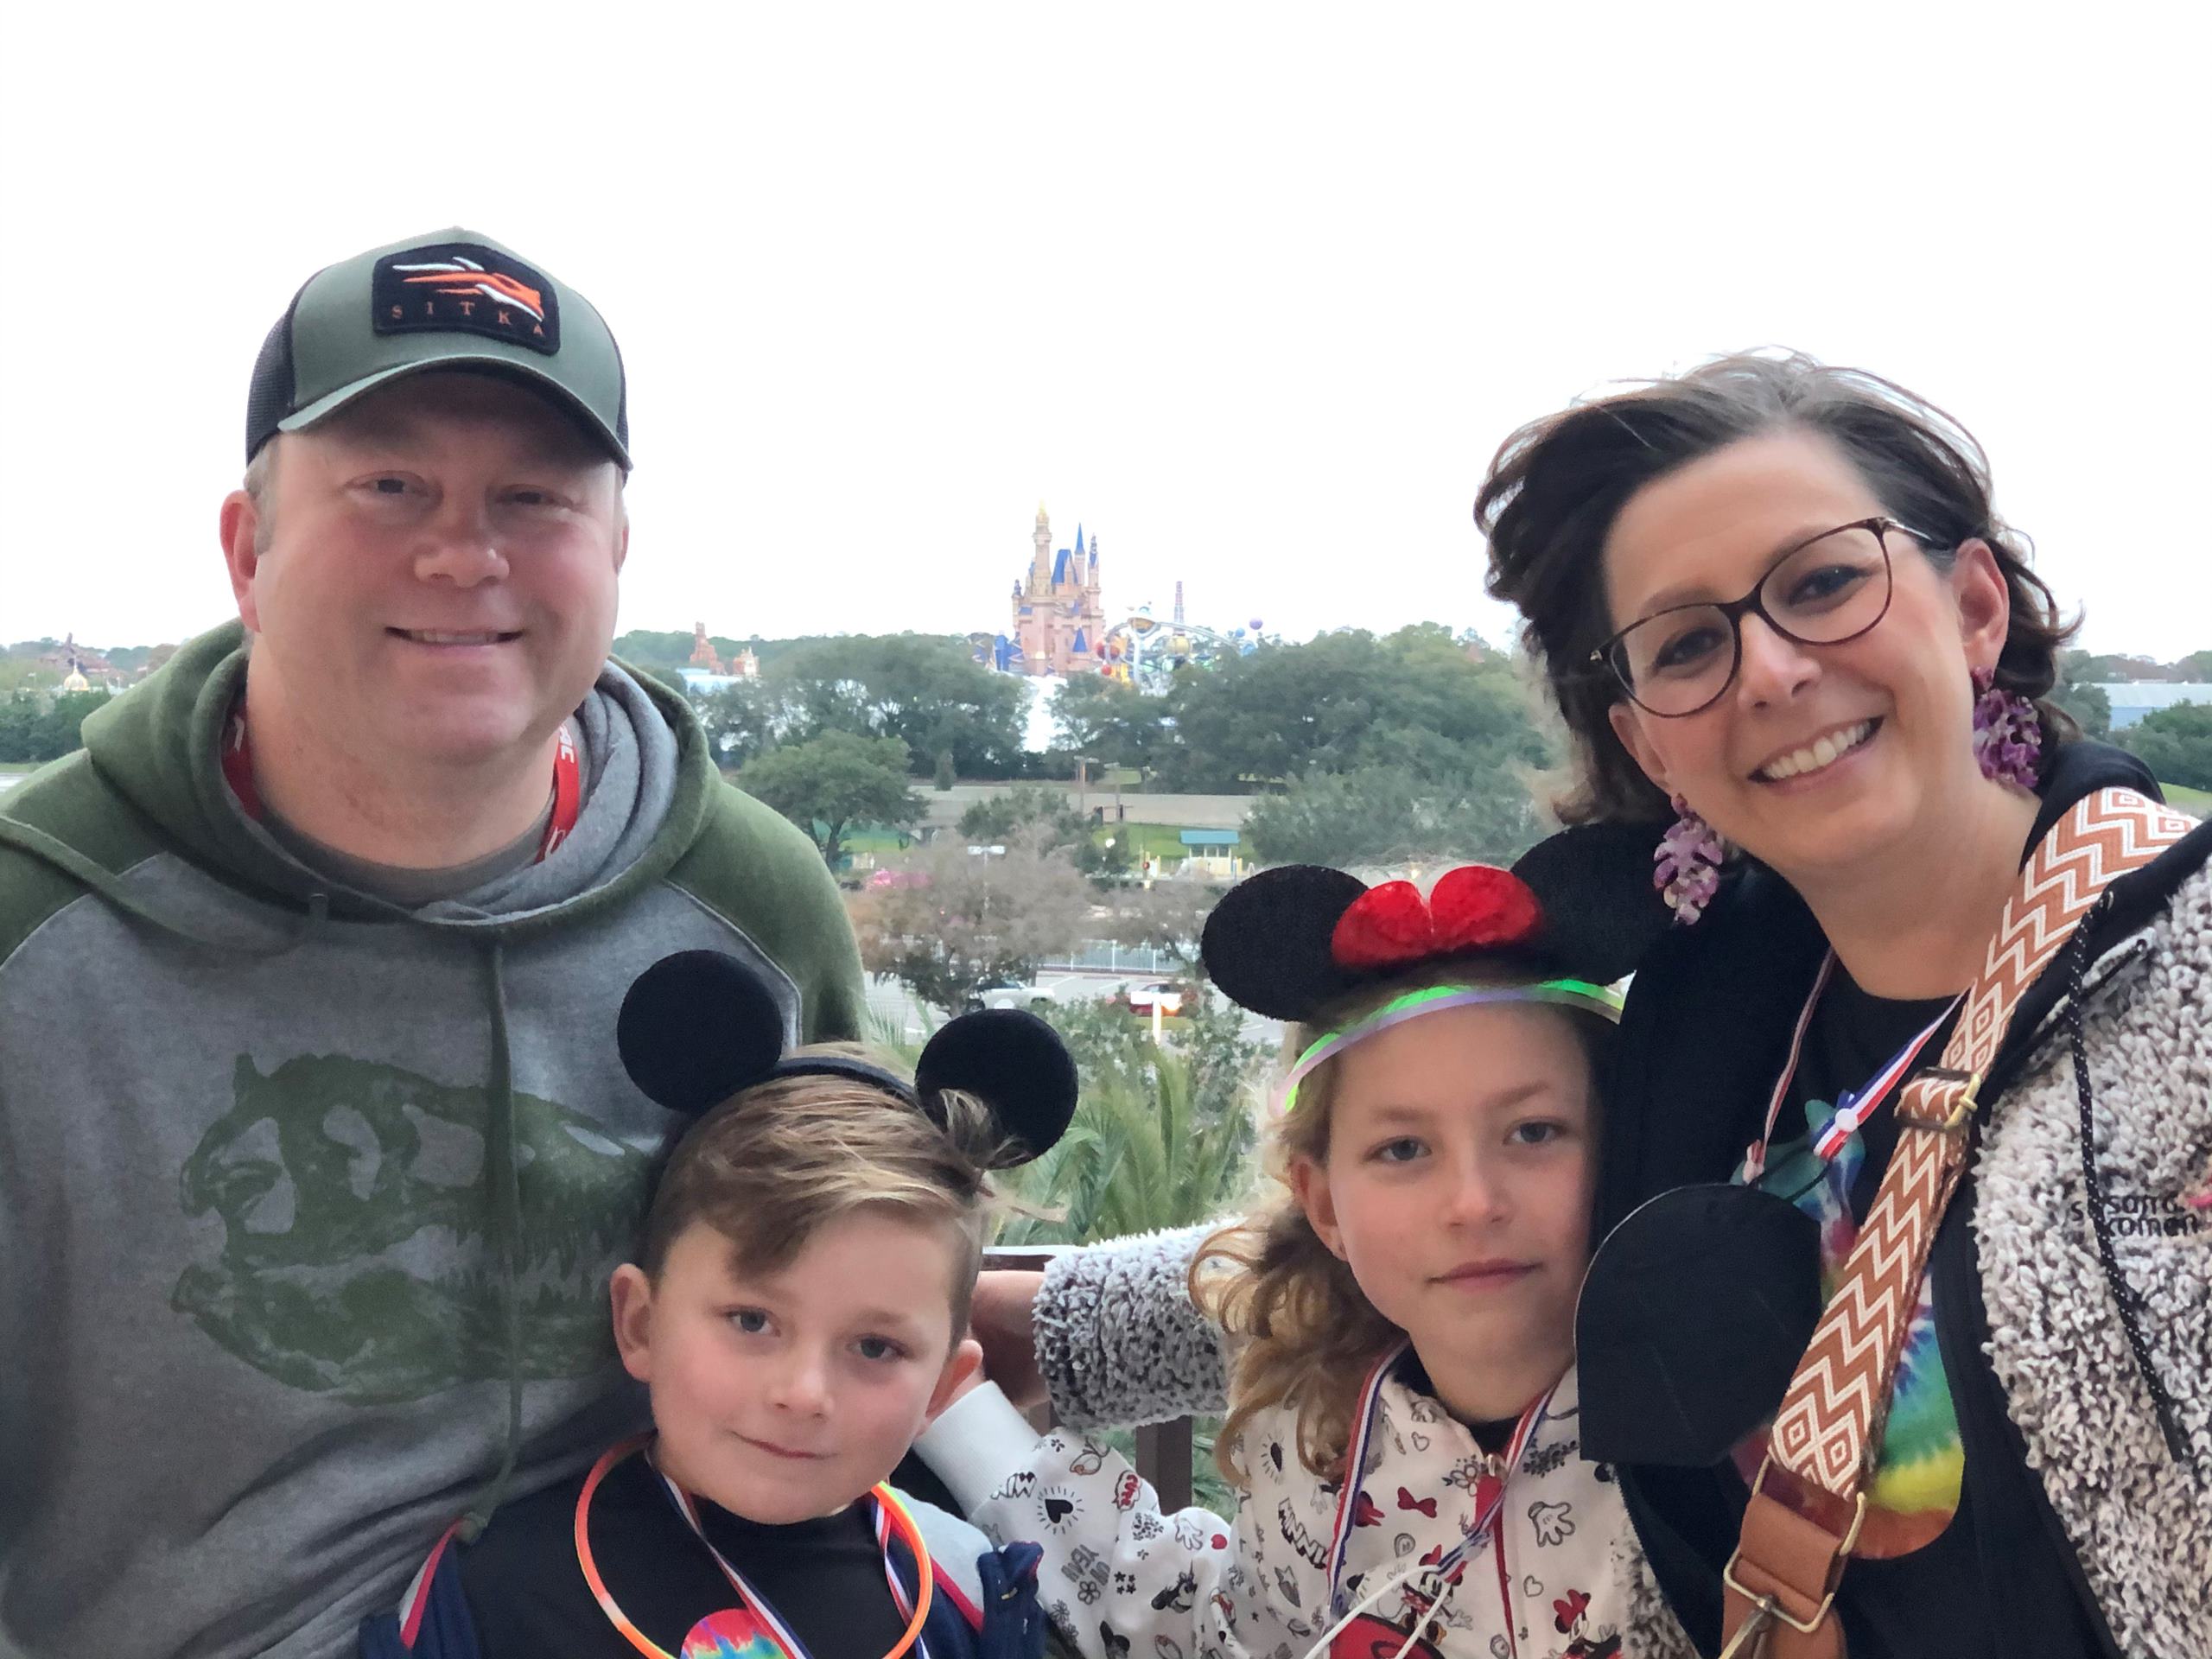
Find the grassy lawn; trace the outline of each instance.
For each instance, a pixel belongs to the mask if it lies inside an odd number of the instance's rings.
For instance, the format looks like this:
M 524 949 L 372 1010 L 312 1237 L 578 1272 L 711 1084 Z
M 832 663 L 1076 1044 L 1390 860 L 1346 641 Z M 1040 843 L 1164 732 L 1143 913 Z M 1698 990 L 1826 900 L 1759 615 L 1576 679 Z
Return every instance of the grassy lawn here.
M 27 774 L 36 770 L 41 762 L 9 762 L 0 761 L 0 774 L 19 775 Z
M 2163 783 L 2160 787 L 2168 802 L 2183 810 L 2198 817 L 2212 816 L 2212 791 Z

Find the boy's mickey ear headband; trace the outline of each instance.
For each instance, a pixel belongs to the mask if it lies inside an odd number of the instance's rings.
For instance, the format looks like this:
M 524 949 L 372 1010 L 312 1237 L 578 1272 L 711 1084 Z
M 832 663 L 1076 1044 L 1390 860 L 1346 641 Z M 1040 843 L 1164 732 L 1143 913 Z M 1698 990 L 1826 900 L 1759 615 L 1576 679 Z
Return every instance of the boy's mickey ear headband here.
M 1426 899 L 1409 881 L 1392 881 L 1371 888 L 1344 871 L 1310 865 L 1284 867 L 1255 874 L 1230 890 L 1212 911 L 1203 932 L 1202 956 L 1209 975 L 1229 999 L 1263 1016 L 1310 1023 L 1325 1010 L 1363 987 L 1428 963 L 1491 957 L 1539 974 L 1563 974 L 1604 986 L 1632 972 L 1649 946 L 1667 931 L 1673 918 L 1649 878 L 1655 828 L 1599 823 L 1567 830 L 1539 844 L 1508 870 L 1475 864 L 1447 872 Z
M 847 1077 L 880 1089 L 943 1123 L 940 1097 L 947 1090 L 969 1093 L 986 1103 L 1014 1148 L 1001 1166 L 1029 1161 L 1057 1142 L 1070 1123 L 1077 1094 L 1077 1068 L 1060 1037 L 1048 1024 L 1022 1009 L 988 1009 L 957 1017 L 932 1036 L 919 1058 L 913 1083 L 863 1061 L 840 1056 L 784 1057 L 785 1015 L 768 986 L 747 965 L 725 953 L 701 949 L 668 956 L 641 974 L 625 997 L 618 1022 L 618 1047 L 626 1070 L 641 1091 L 665 1108 L 696 1117 L 746 1088 L 775 1078 L 818 1075 Z

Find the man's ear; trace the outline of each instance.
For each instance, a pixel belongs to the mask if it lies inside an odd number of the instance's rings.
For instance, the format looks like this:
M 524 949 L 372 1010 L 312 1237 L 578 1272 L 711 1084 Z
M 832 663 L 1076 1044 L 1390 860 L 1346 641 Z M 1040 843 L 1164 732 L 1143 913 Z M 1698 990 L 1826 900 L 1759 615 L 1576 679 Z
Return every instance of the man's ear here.
M 963 1339 L 955 1344 L 930 1399 L 925 1422 L 932 1421 L 958 1398 L 984 1381 L 982 1367 L 983 1354 L 981 1344 L 971 1338 Z
M 2009 631 L 2011 593 L 1994 551 L 1986 541 L 1975 537 L 1961 543 L 1948 579 L 1958 609 L 1962 641 L 1968 663 L 1977 670 L 1993 672 Z
M 1291 1189 L 1316 1235 L 1332 1255 L 1344 1260 L 1341 1227 L 1338 1224 L 1325 1169 L 1313 1159 L 1301 1155 L 1293 1159 L 1288 1173 Z
M 1674 792 L 1667 779 L 1665 770 L 1655 748 L 1648 741 L 1639 712 L 1625 699 L 1613 702 L 1607 713 L 1614 734 L 1640 768 L 1656 786 L 1671 797 Z
M 630 1376 L 640 1382 L 652 1382 L 651 1344 L 652 1286 L 643 1268 L 627 1262 L 616 1268 L 609 1283 L 613 1330 L 622 1363 Z
M 257 568 L 260 510 L 247 493 L 238 489 L 227 495 L 221 505 L 218 530 L 223 547 L 225 560 L 239 616 L 249 632 L 259 632 L 254 579 Z

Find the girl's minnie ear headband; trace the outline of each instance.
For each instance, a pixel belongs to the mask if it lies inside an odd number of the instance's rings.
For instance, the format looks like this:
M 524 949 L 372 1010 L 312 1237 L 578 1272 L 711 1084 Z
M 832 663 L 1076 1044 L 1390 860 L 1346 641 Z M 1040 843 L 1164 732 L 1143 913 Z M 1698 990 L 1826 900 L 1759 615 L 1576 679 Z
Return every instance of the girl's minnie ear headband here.
M 1210 915 L 1202 937 L 1202 958 L 1211 979 L 1233 1002 L 1268 1017 L 1306 1022 L 1362 987 L 1432 963 L 1488 956 L 1536 972 L 1565 974 L 1602 987 L 1630 973 L 1673 919 L 1648 876 L 1656 829 L 1606 823 L 1571 829 L 1539 844 L 1508 870 L 1473 864 L 1447 872 L 1426 898 L 1409 881 L 1393 881 L 1370 888 L 1346 872 L 1315 866 L 1288 866 L 1255 874 L 1230 890 Z
M 626 995 L 618 1021 L 618 1048 L 628 1075 L 641 1090 L 662 1106 L 695 1118 L 741 1090 L 771 1079 L 817 1075 L 847 1077 L 877 1088 L 943 1124 L 941 1096 L 950 1090 L 972 1094 L 987 1105 L 1014 1149 L 1001 1165 L 1026 1163 L 1057 1143 L 1071 1119 L 1078 1091 L 1076 1067 L 1063 1041 L 1049 1025 L 1024 1010 L 988 1009 L 957 1017 L 934 1034 L 919 1057 L 913 1082 L 861 1060 L 832 1055 L 784 1056 L 785 1017 L 774 995 L 758 974 L 732 955 L 700 949 L 665 957 L 637 978 Z

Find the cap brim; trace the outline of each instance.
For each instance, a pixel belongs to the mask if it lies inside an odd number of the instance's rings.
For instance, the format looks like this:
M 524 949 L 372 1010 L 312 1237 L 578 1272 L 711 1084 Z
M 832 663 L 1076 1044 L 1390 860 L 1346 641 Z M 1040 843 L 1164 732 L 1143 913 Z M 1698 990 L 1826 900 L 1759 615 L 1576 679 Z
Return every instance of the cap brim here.
M 572 418 L 585 433 L 599 443 L 626 474 L 632 465 L 626 447 L 603 421 L 558 381 L 505 356 L 462 353 L 385 368 L 350 383 L 307 405 L 279 422 L 276 430 L 291 433 L 312 428 L 367 393 L 395 380 L 431 371 L 460 370 L 486 373 L 513 380 L 546 396 Z

